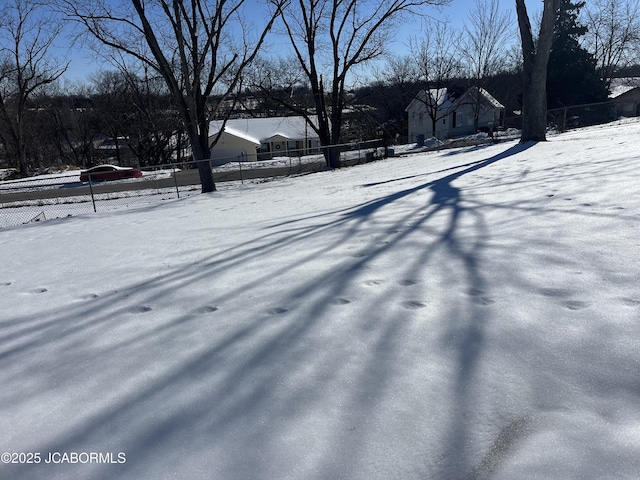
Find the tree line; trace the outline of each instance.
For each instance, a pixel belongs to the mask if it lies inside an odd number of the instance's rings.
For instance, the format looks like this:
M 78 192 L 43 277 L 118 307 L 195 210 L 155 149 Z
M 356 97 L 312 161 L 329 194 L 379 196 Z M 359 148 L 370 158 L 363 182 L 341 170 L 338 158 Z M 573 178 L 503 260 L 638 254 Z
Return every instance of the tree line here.
M 125 2 L 60 0 L 45 4 L 31 0 L 9 0 L 0 13 L 0 165 L 16 168 L 23 176 L 36 166 L 69 163 L 83 167 L 102 162 L 106 154 L 122 162 L 146 166 L 184 160 L 207 160 L 210 156 L 208 122 L 242 112 L 246 115 L 295 114 L 305 116 L 325 147 L 327 166 L 340 167 L 339 149 L 331 147 L 348 140 L 403 135 L 404 109 L 420 90 L 446 88 L 455 91 L 474 86 L 486 88 L 511 110 L 523 110 L 523 139 L 544 140 L 547 108 L 606 100 L 611 80 L 622 71 L 640 63 L 640 0 L 595 0 L 589 1 L 545 0 L 541 18 L 530 18 L 523 0 L 515 0 L 515 16 L 499 8 L 498 0 L 476 0 L 461 29 L 454 29 L 449 21 L 432 19 L 433 8 L 446 6 L 451 0 L 266 0 L 260 16 L 243 0 L 133 0 Z M 53 45 L 62 33 L 62 23 L 50 21 L 53 15 L 74 26 L 75 39 L 110 61 L 111 68 L 94 73 L 87 81 L 70 86 L 61 82 L 69 61 L 55 57 Z M 424 24 L 420 34 L 409 40 L 405 54 L 390 56 L 387 48 L 405 20 L 418 16 Z M 215 184 L 207 161 L 198 162 L 203 191 L 215 191 Z M 267 41 L 275 36 L 289 46 L 276 55 Z

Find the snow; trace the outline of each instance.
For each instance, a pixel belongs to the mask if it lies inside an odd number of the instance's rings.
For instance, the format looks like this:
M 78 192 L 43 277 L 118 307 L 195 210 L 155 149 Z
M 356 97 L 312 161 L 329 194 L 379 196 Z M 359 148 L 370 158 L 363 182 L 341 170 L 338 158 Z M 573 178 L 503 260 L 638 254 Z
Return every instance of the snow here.
M 298 116 L 290 116 L 288 117 L 248 118 L 230 119 L 226 121 L 226 126 L 230 128 L 233 133 L 240 133 L 250 140 L 259 144 L 262 141 L 266 141 L 279 134 L 286 138 L 296 139 L 313 138 L 318 137 L 308 125 L 304 117 Z M 214 121 L 210 123 L 209 132 L 210 137 L 217 134 L 224 122 L 220 121 Z
M 640 86 L 640 78 L 634 77 L 628 77 L 624 78 L 617 78 L 612 80 L 610 88 L 611 92 L 609 98 L 614 99 Z
M 241 186 L 144 207 L 47 221 L 0 230 L 0 289 L 3 307 L 0 314 L 0 452 L 40 453 L 40 464 L 0 464 L 0 478 L 23 479 L 489 479 L 636 479 L 640 468 L 640 289 L 640 218 L 639 173 L 640 122 L 627 121 L 551 136 L 549 142 L 522 145 L 515 142 L 411 155 L 329 172 Z M 87 462 L 91 453 L 111 454 L 109 463 Z M 43 461 L 53 451 L 69 461 L 54 464 Z

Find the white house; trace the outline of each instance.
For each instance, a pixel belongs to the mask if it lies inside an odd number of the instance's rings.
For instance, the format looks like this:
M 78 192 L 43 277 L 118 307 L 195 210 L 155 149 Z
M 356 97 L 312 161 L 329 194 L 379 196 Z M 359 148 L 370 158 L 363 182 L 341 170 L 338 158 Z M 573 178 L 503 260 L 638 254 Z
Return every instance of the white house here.
M 297 156 L 320 152 L 320 142 L 318 136 L 303 117 L 299 116 L 285 117 L 253 118 L 231 119 L 227 121 L 224 130 L 217 143 L 212 149 L 212 159 L 215 165 L 233 161 L 250 161 L 270 159 L 276 156 Z M 211 145 L 219 133 L 223 123 L 222 121 L 212 121 L 209 127 L 209 140 Z
M 216 145 L 212 147 L 211 157 L 213 165 L 221 165 L 233 161 L 257 161 L 257 149 L 260 148 L 260 141 L 250 136 L 227 125 L 226 124 L 222 133 L 218 129 L 214 134 L 209 136 L 209 145 L 211 145 L 219 134 Z
M 502 125 L 505 107 L 484 89 L 477 87 L 472 87 L 458 96 L 444 88 L 438 89 L 423 90 L 412 100 L 405 110 L 408 117 L 408 133 L 410 142 L 420 142 L 432 137 L 443 139 L 472 134 L 479 130 L 493 130 Z
M 640 116 L 640 78 L 627 78 L 623 79 L 616 79 L 612 82 L 610 98 L 616 106 L 616 113 L 620 116 L 630 117 L 635 116 Z

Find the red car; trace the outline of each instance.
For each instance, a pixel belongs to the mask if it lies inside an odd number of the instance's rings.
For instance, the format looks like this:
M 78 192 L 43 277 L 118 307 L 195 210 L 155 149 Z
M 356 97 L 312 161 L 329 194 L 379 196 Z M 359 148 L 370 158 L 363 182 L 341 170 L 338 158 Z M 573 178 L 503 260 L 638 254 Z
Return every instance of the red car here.
M 139 168 L 122 167 L 111 165 L 100 165 L 81 172 L 80 181 L 85 182 L 89 181 L 89 177 L 93 183 L 93 181 L 102 181 L 117 180 L 127 178 L 138 178 L 142 176 L 142 172 Z

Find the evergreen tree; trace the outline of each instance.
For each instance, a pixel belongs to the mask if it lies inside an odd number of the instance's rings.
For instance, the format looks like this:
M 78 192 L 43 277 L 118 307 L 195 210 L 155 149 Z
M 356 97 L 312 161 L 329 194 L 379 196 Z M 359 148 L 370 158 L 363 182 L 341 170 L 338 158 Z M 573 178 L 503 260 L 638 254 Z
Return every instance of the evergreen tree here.
M 595 57 L 581 46 L 579 39 L 587 33 L 587 28 L 577 22 L 581 7 L 585 5 L 584 1 L 573 3 L 569 0 L 560 0 L 560 6 L 557 12 L 555 33 L 548 68 L 547 87 L 548 109 L 606 101 L 608 92 L 605 82 L 598 76 Z

